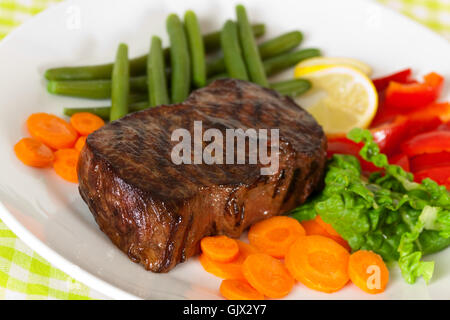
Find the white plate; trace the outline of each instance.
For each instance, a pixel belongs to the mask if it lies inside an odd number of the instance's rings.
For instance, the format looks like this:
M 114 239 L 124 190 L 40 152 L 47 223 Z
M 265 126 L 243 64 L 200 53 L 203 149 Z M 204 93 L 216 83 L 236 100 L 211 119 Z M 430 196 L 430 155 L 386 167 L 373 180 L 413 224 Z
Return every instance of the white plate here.
M 188 8 L 194 9 L 200 18 L 204 31 L 217 30 L 226 19 L 234 17 L 234 1 L 220 0 L 210 1 L 198 0 L 186 1 L 98 0 L 66 1 L 50 9 L 19 28 L 0 43 L 0 150 L 2 157 L 0 161 L 0 217 L 26 243 L 49 261 L 80 281 L 112 298 L 138 298 L 211 299 L 220 298 L 218 291 L 220 280 L 204 271 L 195 257 L 178 266 L 168 274 L 154 274 L 131 262 L 98 228 L 86 205 L 78 194 L 76 185 L 64 182 L 50 170 L 39 170 L 27 167 L 18 161 L 13 152 L 13 145 L 22 137 L 28 135 L 24 126 L 25 119 L 33 112 L 48 112 L 62 115 L 62 107 L 88 106 L 103 103 L 53 96 L 46 93 L 43 73 L 46 68 L 53 66 L 102 63 L 112 60 L 119 42 L 129 43 L 131 57 L 148 51 L 151 34 L 161 35 L 166 43 L 165 18 L 171 11 L 181 14 Z M 333 0 L 307 1 L 250 1 L 239 1 L 246 4 L 252 20 L 267 23 L 268 36 L 295 29 L 301 29 L 305 35 L 304 47 L 319 47 L 326 55 L 358 58 L 372 65 L 377 76 L 411 66 L 420 74 L 436 70 L 450 80 L 450 46 L 448 42 L 425 28 L 372 2 L 356 0 L 338 1 Z M 411 287 L 402 280 L 396 267 L 391 269 L 392 278 L 386 293 L 371 297 L 350 284 L 339 292 L 330 295 L 312 291 L 298 284 L 287 299 L 403 299 L 416 298 L 450 299 L 450 250 L 429 257 L 436 260 L 436 272 L 432 283 L 427 286 L 421 281 Z M 449 99 L 448 81 L 444 91 Z

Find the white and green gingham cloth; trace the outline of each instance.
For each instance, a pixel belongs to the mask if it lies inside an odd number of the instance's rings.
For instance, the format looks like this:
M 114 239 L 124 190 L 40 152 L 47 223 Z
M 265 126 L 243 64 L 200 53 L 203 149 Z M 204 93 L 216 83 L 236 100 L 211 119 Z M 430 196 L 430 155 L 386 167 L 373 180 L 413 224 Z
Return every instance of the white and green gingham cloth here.
M 89 299 L 104 298 L 102 295 L 73 279 L 63 272 L 53 266 L 28 247 L 8 229 L 6 225 L 0 219 L 0 299 Z M 450 40 L 450 0 L 378 0 L 379 2 L 400 12 L 429 27 Z M 0 40 L 11 31 L 27 19 L 61 0 L 0 0 Z

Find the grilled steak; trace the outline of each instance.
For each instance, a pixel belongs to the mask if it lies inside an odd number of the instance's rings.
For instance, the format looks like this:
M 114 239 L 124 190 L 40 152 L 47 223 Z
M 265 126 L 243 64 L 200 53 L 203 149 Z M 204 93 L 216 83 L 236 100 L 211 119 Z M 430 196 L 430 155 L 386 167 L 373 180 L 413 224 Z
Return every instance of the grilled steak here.
M 326 138 L 321 128 L 309 114 L 290 99 L 275 92 L 244 81 L 225 79 L 216 81 L 207 87 L 193 92 L 184 103 L 153 108 L 132 114 L 106 125 L 89 136 L 80 157 L 78 168 L 79 190 L 100 228 L 112 241 L 134 261 L 143 264 L 145 268 L 154 272 L 167 272 L 176 265 L 199 252 L 199 241 L 205 236 L 222 234 L 232 237 L 237 237 L 252 224 L 266 218 L 287 212 L 305 201 L 309 195 L 321 185 L 326 161 Z M 214 127 L 224 133 L 227 128 L 279 129 L 279 169 L 274 175 L 261 175 L 261 164 L 213 164 L 174 164 L 171 159 L 172 148 L 179 142 L 170 140 L 172 131 L 179 128 L 185 128 L 193 134 L 193 121 L 202 121 L 203 130 Z

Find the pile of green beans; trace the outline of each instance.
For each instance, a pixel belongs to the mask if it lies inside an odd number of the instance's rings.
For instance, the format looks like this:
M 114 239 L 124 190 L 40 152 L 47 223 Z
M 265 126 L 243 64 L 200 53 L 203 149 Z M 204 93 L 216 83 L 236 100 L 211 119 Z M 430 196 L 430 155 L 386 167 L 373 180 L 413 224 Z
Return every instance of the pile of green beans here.
M 90 80 L 111 79 L 111 75 L 113 67 L 113 63 L 109 63 L 109 64 L 86 66 L 52 68 L 47 70 L 44 75 L 47 80 L 59 81 L 72 80 Z M 206 53 L 213 53 L 221 48 L 220 43 L 220 31 L 216 31 L 203 36 L 203 40 Z M 130 76 L 134 76 L 146 75 L 147 61 L 147 55 L 144 55 L 130 60 Z M 265 34 L 265 24 L 256 24 L 251 27 L 256 38 L 259 38 Z M 170 61 L 170 48 L 164 48 L 164 55 L 166 63 Z
M 156 36 L 151 37 L 149 54 L 128 60 L 128 48 L 124 43 L 118 46 L 115 63 L 91 66 L 52 68 L 46 71 L 45 76 L 48 81 L 47 90 L 54 94 L 93 99 L 111 99 L 111 105 L 106 107 L 82 108 L 64 108 L 64 114 L 69 115 L 82 111 L 91 112 L 107 120 L 116 120 L 131 112 L 142 110 L 149 107 L 183 102 L 193 89 L 202 87 L 217 79 L 229 77 L 249 81 L 276 90 L 283 95 L 296 96 L 305 92 L 311 87 L 311 83 L 303 78 L 273 83 L 269 83 L 268 78 L 295 65 L 303 60 L 320 55 L 320 51 L 314 48 L 295 50 L 303 41 L 303 34 L 299 31 L 292 31 L 263 42 L 257 45 L 256 39 L 265 33 L 265 24 L 250 25 L 246 10 L 242 5 L 237 5 L 236 10 L 237 21 L 227 20 L 221 31 L 202 35 L 197 17 L 191 9 L 185 13 L 183 22 L 176 14 L 169 15 L 166 21 L 166 26 L 169 37 L 170 46 L 164 49 L 160 38 Z M 213 58 L 207 60 L 207 54 L 218 51 L 222 49 L 220 54 Z

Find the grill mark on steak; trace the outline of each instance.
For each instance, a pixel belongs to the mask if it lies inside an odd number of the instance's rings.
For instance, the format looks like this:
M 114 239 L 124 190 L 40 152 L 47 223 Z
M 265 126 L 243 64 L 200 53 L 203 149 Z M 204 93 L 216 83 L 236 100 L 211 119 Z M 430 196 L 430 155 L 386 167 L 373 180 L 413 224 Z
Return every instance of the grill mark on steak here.
M 78 164 L 79 190 L 100 228 L 112 241 L 134 261 L 143 264 L 146 269 L 156 272 L 167 272 L 177 264 L 198 253 L 200 241 L 204 236 L 222 234 L 232 237 L 237 237 L 252 224 L 263 219 L 289 211 L 303 202 L 309 194 L 321 186 L 326 158 L 326 138 L 321 128 L 309 114 L 287 97 L 283 97 L 274 91 L 244 81 L 225 79 L 214 82 L 206 88 L 194 91 L 184 103 L 167 106 L 162 106 L 131 114 L 117 121 L 110 123 L 88 136 Z M 217 128 L 225 135 L 226 129 L 279 129 L 280 141 L 279 171 L 272 176 L 261 176 L 261 164 L 174 165 L 170 157 L 171 149 L 177 143 L 170 140 L 172 130 L 183 127 L 193 133 L 193 120 L 202 120 L 203 129 Z

